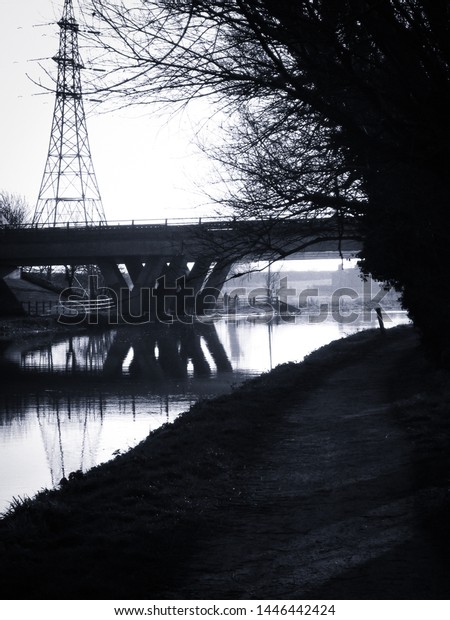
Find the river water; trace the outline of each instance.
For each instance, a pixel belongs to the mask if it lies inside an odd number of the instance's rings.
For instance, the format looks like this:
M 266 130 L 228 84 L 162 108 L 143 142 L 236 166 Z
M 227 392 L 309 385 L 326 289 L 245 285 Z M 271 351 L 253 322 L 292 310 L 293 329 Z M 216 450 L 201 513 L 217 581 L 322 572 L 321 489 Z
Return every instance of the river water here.
M 69 334 L 38 334 L 19 342 L 1 342 L 0 369 L 3 384 L 0 396 L 0 512 L 4 511 L 14 498 L 32 497 L 40 489 L 53 487 L 73 471 L 86 470 L 134 446 L 160 425 L 172 421 L 197 400 L 228 392 L 241 382 L 287 361 L 300 361 L 310 352 L 336 339 L 377 325 L 374 317 L 364 317 L 352 323 L 338 323 L 331 317 L 311 324 L 310 317 L 275 318 L 271 321 L 241 317 L 224 317 L 208 323 L 134 326 Z M 408 322 L 405 312 L 390 312 L 387 327 Z

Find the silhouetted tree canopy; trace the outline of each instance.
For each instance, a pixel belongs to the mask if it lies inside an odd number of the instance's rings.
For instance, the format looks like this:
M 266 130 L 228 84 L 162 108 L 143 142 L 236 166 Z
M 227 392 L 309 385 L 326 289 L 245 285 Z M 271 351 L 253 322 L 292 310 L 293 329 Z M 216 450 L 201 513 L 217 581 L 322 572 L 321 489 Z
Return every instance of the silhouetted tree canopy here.
M 450 6 L 447 0 L 204 0 L 164 0 L 119 2 L 115 0 L 93 0 L 93 10 L 100 26 L 97 42 L 105 63 L 111 62 L 104 84 L 105 90 L 129 103 L 164 102 L 186 102 L 195 97 L 207 97 L 240 118 L 232 137 L 218 155 L 236 178 L 240 193 L 229 198 L 240 213 L 272 212 L 280 217 L 335 211 L 353 218 L 365 240 L 361 258 L 363 269 L 401 289 L 404 304 L 434 350 L 450 350 L 450 330 L 437 320 L 450 313 L 450 288 L 445 280 L 447 267 L 449 158 L 448 132 L 450 45 L 449 18 Z

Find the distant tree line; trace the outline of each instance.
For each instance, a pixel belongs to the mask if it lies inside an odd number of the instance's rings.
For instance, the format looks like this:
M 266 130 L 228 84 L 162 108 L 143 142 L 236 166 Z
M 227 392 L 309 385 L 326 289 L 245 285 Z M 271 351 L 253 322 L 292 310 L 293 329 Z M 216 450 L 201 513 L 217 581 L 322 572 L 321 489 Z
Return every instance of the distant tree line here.
M 197 97 L 206 97 L 229 114 L 227 138 L 215 153 L 233 183 L 227 201 L 238 217 L 257 217 L 322 219 L 324 228 L 333 220 L 352 227 L 362 238 L 361 266 L 364 271 L 396 287 L 426 344 L 441 358 L 450 352 L 450 287 L 447 283 L 449 234 L 448 219 L 449 177 L 450 41 L 449 22 L 450 4 L 443 0 L 136 0 L 91 0 L 90 4 L 100 34 L 92 36 L 104 63 L 111 62 L 103 83 L 105 90 L 133 105 L 152 101 L 183 104 Z M 430 304 L 430 296 L 439 290 L 439 306 Z
M 4 190 L 0 190 L 0 225 L 5 225 L 11 227 L 18 227 L 27 222 L 29 215 L 29 206 L 23 197 L 10 193 Z

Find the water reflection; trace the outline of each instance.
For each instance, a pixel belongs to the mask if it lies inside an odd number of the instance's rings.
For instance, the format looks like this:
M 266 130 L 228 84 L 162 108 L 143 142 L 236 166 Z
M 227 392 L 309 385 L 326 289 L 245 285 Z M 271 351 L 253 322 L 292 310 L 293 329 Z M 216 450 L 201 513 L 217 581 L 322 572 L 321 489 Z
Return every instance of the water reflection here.
M 219 339 L 214 324 L 183 325 L 175 323 L 171 325 L 137 327 L 124 327 L 104 332 L 94 332 L 73 336 L 62 335 L 58 337 L 47 335 L 36 336 L 32 342 L 12 343 L 5 349 L 0 363 L 11 372 L 21 373 L 30 377 L 36 374 L 42 379 L 47 375 L 72 378 L 81 375 L 111 380 L 128 376 L 147 380 L 158 384 L 167 379 L 185 379 L 190 376 L 199 377 L 209 377 L 213 370 L 207 358 L 212 358 L 216 372 L 232 372 L 232 366 Z
M 2 343 L 0 353 L 0 369 L 3 387 L 0 399 L 0 511 L 5 509 L 14 496 L 32 495 L 41 488 L 53 486 L 73 471 L 89 469 L 136 444 L 161 424 L 171 421 L 198 399 L 226 392 L 243 380 L 286 361 L 301 359 L 312 350 L 338 337 L 369 326 L 363 325 L 342 326 L 332 320 L 313 326 L 299 317 L 291 323 L 286 321 L 270 322 L 249 321 L 247 317 L 236 317 L 209 324 L 140 326 L 67 334 L 37 334 L 26 341 Z M 404 322 L 406 317 L 399 314 L 393 323 Z

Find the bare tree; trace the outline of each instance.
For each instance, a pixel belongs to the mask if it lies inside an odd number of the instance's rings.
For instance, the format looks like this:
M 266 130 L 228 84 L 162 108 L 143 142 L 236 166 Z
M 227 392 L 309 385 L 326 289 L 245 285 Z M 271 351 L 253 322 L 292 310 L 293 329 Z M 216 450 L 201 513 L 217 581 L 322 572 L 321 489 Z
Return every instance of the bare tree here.
M 24 198 L 22 197 L 2 190 L 0 193 L 0 216 L 1 224 L 10 227 L 19 227 L 27 222 L 29 218 L 29 207 Z
M 342 153 L 329 147 L 332 140 L 331 131 L 323 127 L 318 119 L 309 114 L 302 115 L 293 104 L 280 111 L 271 101 L 267 105 L 249 106 L 243 105 L 235 122 L 228 129 L 228 134 L 217 148 L 206 147 L 210 155 L 218 161 L 227 188 L 233 189 L 219 198 L 221 204 L 228 205 L 235 216 L 241 215 L 246 219 L 265 219 L 270 216 L 282 221 L 321 219 L 325 227 L 325 221 L 333 216 L 341 216 L 343 226 L 347 220 L 354 232 L 356 222 L 363 212 L 367 201 L 359 174 L 349 167 Z
M 277 219 L 299 214 L 311 224 L 313 212 L 329 225 L 333 209 L 337 220 L 351 217 L 365 241 L 361 259 L 365 270 L 402 290 L 404 303 L 430 345 L 438 350 L 450 349 L 450 329 L 442 330 L 439 314 L 430 309 L 423 291 L 433 288 L 440 291 L 440 312 L 450 313 L 450 286 L 441 287 L 446 278 L 448 235 L 446 223 L 449 186 L 448 110 L 450 101 L 450 6 L 446 0 L 217 0 L 164 0 L 144 1 L 92 0 L 100 34 L 95 41 L 104 63 L 112 62 L 105 76 L 103 90 L 126 104 L 156 102 L 183 105 L 195 97 L 208 97 L 231 113 L 241 109 L 235 141 L 219 156 L 233 173 L 242 193 L 229 199 L 242 212 L 251 216 L 272 211 Z M 237 154 L 234 169 L 229 155 Z

